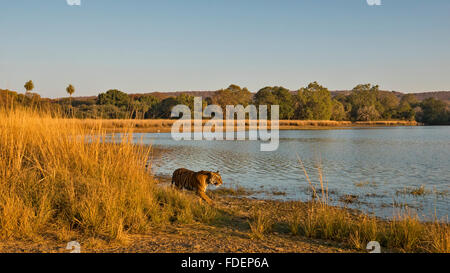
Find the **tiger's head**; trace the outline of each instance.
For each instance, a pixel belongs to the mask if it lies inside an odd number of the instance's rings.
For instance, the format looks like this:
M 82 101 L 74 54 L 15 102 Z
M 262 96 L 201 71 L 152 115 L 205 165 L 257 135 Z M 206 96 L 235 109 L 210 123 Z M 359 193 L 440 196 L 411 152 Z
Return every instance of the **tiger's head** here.
M 218 187 L 223 184 L 223 182 L 220 174 L 218 170 L 217 172 L 209 172 L 209 176 L 207 182 L 209 184 L 216 185 L 214 186 Z

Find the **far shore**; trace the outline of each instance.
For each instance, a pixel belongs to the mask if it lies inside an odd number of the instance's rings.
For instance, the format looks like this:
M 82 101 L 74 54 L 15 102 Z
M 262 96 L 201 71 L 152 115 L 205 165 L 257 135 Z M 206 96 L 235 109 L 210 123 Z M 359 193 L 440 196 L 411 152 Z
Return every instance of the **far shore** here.
M 147 119 L 145 120 L 133 119 L 77 119 L 72 121 L 74 121 L 89 129 L 101 127 L 103 129 L 110 132 L 124 132 L 131 131 L 136 132 L 159 133 L 166 133 L 170 132 L 174 123 L 179 120 L 169 119 Z M 321 130 L 338 129 L 361 128 L 383 127 L 392 126 L 420 126 L 421 124 L 415 121 L 402 121 L 398 120 L 378 121 L 360 121 L 356 122 L 348 121 L 311 120 L 310 120 L 279 120 L 279 130 Z M 249 123 L 246 119 L 245 124 L 246 131 L 250 129 Z M 267 123 L 268 128 L 270 130 L 271 122 L 270 119 Z M 209 120 L 202 120 L 202 124 L 205 125 Z M 194 122 L 192 122 L 192 129 L 194 126 Z M 234 121 L 235 128 L 237 121 Z

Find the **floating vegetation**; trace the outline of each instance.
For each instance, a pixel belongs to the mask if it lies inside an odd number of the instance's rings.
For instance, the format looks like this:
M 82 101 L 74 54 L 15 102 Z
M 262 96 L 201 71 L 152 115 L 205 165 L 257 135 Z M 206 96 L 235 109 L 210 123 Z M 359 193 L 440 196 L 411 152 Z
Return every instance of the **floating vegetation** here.
M 365 197 L 379 198 L 383 197 L 383 195 L 374 193 L 368 193 L 364 195 L 366 196 Z
M 424 185 L 422 185 L 418 187 L 405 187 L 405 188 L 401 190 L 397 190 L 396 195 L 406 195 L 419 196 L 423 196 L 432 193 L 431 191 L 426 189 Z
M 341 197 L 340 197 L 339 201 L 343 203 L 348 204 L 358 203 L 359 201 L 359 197 L 355 195 L 352 195 L 349 194 L 345 195 Z
M 361 182 L 357 182 L 353 184 L 357 187 L 376 187 L 378 186 L 376 182 L 362 181 Z
M 438 190 L 434 188 L 433 190 L 433 194 L 434 194 L 438 197 L 447 197 L 449 195 L 449 191 L 447 190 Z
M 279 196 L 285 196 L 286 194 L 286 192 L 280 191 L 272 191 L 272 195 Z

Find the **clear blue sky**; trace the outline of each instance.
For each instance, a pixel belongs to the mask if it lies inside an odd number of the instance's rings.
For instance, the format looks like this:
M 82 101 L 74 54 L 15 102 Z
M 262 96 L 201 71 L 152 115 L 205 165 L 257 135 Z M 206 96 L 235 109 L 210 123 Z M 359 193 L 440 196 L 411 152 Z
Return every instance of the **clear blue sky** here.
M 65 96 L 65 87 L 70 83 L 76 86 L 76 95 L 93 95 L 115 88 L 131 93 L 185 90 L 216 90 L 234 83 L 254 91 L 265 86 L 280 85 L 290 89 L 297 89 L 312 81 L 317 81 L 332 90 L 349 89 L 359 83 L 378 83 L 382 89 L 412 92 L 439 90 L 450 90 L 450 0 L 382 0 L 382 6 L 369 6 L 365 0 L 163 0 L 81 0 L 81 6 L 68 6 L 65 0 L 0 0 L 0 88 L 8 88 L 22 92 L 25 81 L 33 79 L 38 93 L 45 97 Z

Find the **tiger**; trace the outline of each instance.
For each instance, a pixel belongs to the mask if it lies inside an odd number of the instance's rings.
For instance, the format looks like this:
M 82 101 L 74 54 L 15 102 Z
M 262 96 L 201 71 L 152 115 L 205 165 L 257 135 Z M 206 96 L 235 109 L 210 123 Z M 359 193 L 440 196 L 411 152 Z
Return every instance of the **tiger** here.
M 200 197 L 202 199 L 211 205 L 213 203 L 211 199 L 206 195 L 206 190 L 209 184 L 215 185 L 217 187 L 223 184 L 223 182 L 219 171 L 216 172 L 204 171 L 195 172 L 184 168 L 181 168 L 174 171 L 172 177 L 172 182 L 171 184 L 179 189 L 186 189 L 191 191 L 195 191 Z

